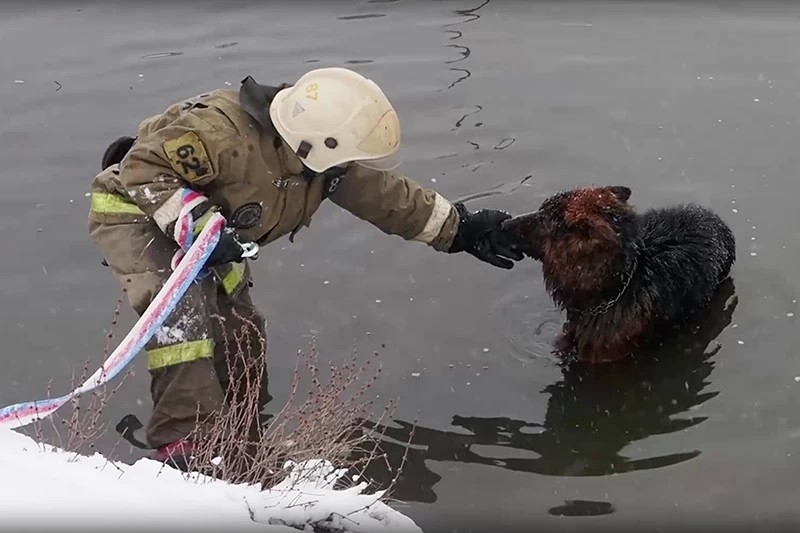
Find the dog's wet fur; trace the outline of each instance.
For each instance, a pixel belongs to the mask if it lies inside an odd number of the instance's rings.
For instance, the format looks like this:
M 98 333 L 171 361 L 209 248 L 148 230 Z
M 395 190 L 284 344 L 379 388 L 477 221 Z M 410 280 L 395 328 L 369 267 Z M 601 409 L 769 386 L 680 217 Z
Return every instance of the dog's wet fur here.
M 555 344 L 555 351 L 561 356 L 591 363 L 607 363 L 630 357 L 684 323 L 686 319 L 707 306 L 723 281 L 728 278 L 736 258 L 735 239 L 731 229 L 718 215 L 695 203 L 648 210 L 640 215 L 629 202 L 631 189 L 624 186 L 598 186 L 577 188 L 558 193 L 544 201 L 538 211 L 508 220 L 503 226 L 528 246 L 527 255 L 541 262 L 545 285 L 553 300 L 567 315 L 566 323 Z

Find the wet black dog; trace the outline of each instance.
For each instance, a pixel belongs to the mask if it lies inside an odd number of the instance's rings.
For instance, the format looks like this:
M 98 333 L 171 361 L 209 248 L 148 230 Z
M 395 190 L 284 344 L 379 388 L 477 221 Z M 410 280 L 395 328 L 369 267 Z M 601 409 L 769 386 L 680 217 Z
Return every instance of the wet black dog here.
M 720 285 L 729 275 L 736 258 L 734 234 L 719 216 L 704 207 L 692 204 L 650 210 L 639 215 L 628 202 L 632 190 L 623 186 L 585 187 L 562 192 L 547 199 L 538 211 L 507 220 L 504 227 L 527 244 L 526 254 L 542 263 L 545 284 L 555 303 L 567 312 L 567 320 L 556 344 L 557 351 L 590 363 L 611 362 L 633 355 L 640 349 L 681 324 L 694 313 L 708 305 Z

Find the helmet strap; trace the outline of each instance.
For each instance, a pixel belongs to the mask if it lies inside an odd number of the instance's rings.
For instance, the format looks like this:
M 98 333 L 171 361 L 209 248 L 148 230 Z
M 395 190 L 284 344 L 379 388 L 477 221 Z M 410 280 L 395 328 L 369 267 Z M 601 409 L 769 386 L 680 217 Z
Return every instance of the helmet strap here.
M 301 172 L 301 176 L 307 181 L 309 182 L 319 175 L 318 173 L 303 165 L 303 168 Z
M 319 176 L 323 176 L 326 178 L 326 182 L 330 182 L 332 180 L 343 177 L 347 169 L 342 167 L 335 167 L 328 169 L 321 173 L 314 171 L 303 164 L 303 169 L 301 172 L 302 177 L 309 182 Z
M 302 159 L 308 158 L 307 157 L 313 147 L 311 144 L 304 140 L 299 145 L 295 152 L 298 157 Z

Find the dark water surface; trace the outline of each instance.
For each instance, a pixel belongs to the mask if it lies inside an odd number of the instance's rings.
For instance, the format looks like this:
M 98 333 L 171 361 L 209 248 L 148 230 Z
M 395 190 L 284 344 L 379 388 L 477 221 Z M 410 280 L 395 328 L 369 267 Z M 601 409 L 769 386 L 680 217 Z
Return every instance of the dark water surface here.
M 527 212 L 558 189 L 589 183 L 629 185 L 638 208 L 690 200 L 716 208 L 737 233 L 739 260 L 735 268 L 736 309 L 718 306 L 697 333 L 664 350 L 660 362 L 609 375 L 563 376 L 547 349 L 561 321 L 544 291 L 538 264 L 530 261 L 507 273 L 466 256 L 447 256 L 384 234 L 328 204 L 292 245 L 284 239 L 261 251 L 253 295 L 270 320 L 271 393 L 279 400 L 286 397 L 295 354 L 316 331 L 323 359 L 345 360 L 355 344 L 365 355 L 385 343 L 380 394 L 399 398 L 400 407 L 389 435 L 407 441 L 408 424 L 419 416 L 415 445 L 396 496 L 409 503 L 399 508 L 428 530 L 444 522 L 475 529 L 488 521 L 592 530 L 647 524 L 770 524 L 799 522 L 797 478 L 800 473 L 799 375 L 797 323 L 800 165 L 797 143 L 800 124 L 800 5 L 789 3 L 659 3 L 468 1 L 334 1 L 293 6 L 287 2 L 4 2 L 0 8 L 0 278 L 3 369 L 0 385 L 0 404 L 40 398 L 52 378 L 59 394 L 87 356 L 100 361 L 106 328 L 120 291 L 85 232 L 89 185 L 107 143 L 178 99 L 237 82 L 249 74 L 266 83 L 294 80 L 311 66 L 348 65 L 380 82 L 399 110 L 404 136 L 405 172 L 452 199 L 475 198 L 469 205 Z M 112 422 L 131 410 L 145 420 L 150 402 L 143 359 L 107 411 Z M 120 336 L 134 321 L 124 306 Z M 136 458 L 140 452 L 119 449 L 122 458 Z

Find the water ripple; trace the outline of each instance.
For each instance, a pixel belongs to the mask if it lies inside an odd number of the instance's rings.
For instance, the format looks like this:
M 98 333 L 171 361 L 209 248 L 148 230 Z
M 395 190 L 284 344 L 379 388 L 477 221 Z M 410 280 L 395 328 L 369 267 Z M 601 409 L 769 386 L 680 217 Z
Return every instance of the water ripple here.
M 451 24 L 444 26 L 449 27 L 456 25 L 463 25 L 478 20 L 481 16 L 476 12 L 490 3 L 490 0 L 486 0 L 481 4 L 475 8 L 456 10 L 453 11 L 456 15 L 468 17 L 467 19 Z M 446 61 L 445 64 L 451 64 L 464 61 L 470 57 L 471 53 L 471 49 L 467 45 L 454 44 L 450 44 L 446 47 L 459 49 L 460 58 Z M 451 89 L 460 83 L 471 77 L 471 70 L 464 68 L 450 67 L 450 70 L 462 74 L 451 83 L 448 86 L 445 90 Z M 459 30 L 446 29 L 445 33 L 456 34 L 448 40 L 452 41 L 463 38 L 463 32 Z
M 183 52 L 171 51 L 173 52 L 165 52 L 153 53 L 142 56 L 142 59 L 158 59 L 162 58 L 178 56 L 183 55 Z
M 361 14 L 357 15 L 352 15 L 340 16 L 336 18 L 339 20 L 354 20 L 374 18 L 378 18 L 387 16 L 384 14 Z
M 563 321 L 560 311 L 549 302 L 544 294 L 537 297 L 528 296 L 517 287 L 512 287 L 513 291 L 496 303 L 494 312 L 498 314 L 504 327 L 501 333 L 503 338 L 507 341 L 509 349 L 509 356 L 516 360 L 527 363 L 537 360 L 547 360 L 555 362 L 559 359 L 552 353 L 552 348 L 555 337 L 561 329 Z M 537 288 L 536 281 L 531 280 L 531 288 Z

